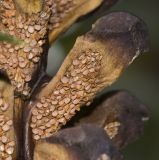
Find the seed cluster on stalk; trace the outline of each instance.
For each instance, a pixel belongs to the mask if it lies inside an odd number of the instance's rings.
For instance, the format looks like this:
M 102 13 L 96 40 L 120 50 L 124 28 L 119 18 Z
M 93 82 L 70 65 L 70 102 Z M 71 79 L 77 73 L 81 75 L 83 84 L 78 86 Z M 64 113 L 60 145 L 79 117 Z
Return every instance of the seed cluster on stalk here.
M 58 27 L 61 21 L 59 20 L 63 17 L 64 18 L 71 8 L 72 4 L 70 0 L 61 0 L 63 1 L 55 0 L 45 0 L 45 4 L 41 12 L 29 16 L 23 13 L 19 14 L 16 11 L 15 4 L 14 6 L 13 0 L 7 0 L 9 1 L 2 0 L 0 3 L 0 19 L 2 19 L 0 26 L 0 30 L 5 33 L 9 34 L 18 38 L 22 40 L 21 44 L 16 45 L 12 45 L 5 42 L 0 44 L 0 70 L 5 70 L 7 73 L 12 84 L 17 92 L 23 94 L 24 96 L 28 96 L 31 89 L 30 88 L 29 83 L 31 80 L 32 76 L 38 68 L 38 64 L 41 58 L 43 51 L 43 45 L 46 41 L 45 35 L 47 34 L 49 29 Z M 62 11 L 66 11 L 63 14 Z M 54 18 L 50 18 L 51 15 Z
M 12 154 L 14 153 L 15 147 L 15 143 L 14 139 L 11 138 L 13 137 L 12 135 L 13 123 L 12 118 L 11 116 L 13 115 L 8 115 L 9 113 L 8 114 L 9 110 L 9 106 L 10 107 L 8 103 L 4 101 L 3 97 L 0 94 L 0 157 L 5 160 L 12 160 Z
M 98 77 L 100 74 L 102 55 L 96 51 L 88 50 L 84 51 L 75 58 L 68 67 L 66 71 L 57 84 L 54 90 L 50 95 L 46 97 L 42 97 L 39 102 L 35 104 L 31 110 L 32 114 L 30 126 L 32 128 L 33 138 L 36 140 L 46 137 L 50 136 L 53 132 L 57 131 L 61 125 L 63 125 L 74 115 L 76 111 L 79 111 L 81 106 L 84 104 L 90 105 L 90 100 L 98 88 L 100 81 L 98 81 Z

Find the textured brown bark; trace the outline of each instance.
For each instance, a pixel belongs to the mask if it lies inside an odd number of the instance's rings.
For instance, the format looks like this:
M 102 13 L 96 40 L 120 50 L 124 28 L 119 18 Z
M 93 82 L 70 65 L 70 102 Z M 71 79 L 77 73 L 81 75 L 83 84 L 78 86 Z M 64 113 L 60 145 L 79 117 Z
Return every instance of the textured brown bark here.
M 51 43 L 55 41 L 62 32 L 63 32 L 79 18 L 95 10 L 103 13 L 103 8 L 107 9 L 118 0 L 25 0 L 0 0 L 0 32 L 16 37 L 21 43 L 15 44 L 11 44 L 7 42 L 0 42 L 0 159 L 9 160 L 33 160 L 34 147 L 41 143 L 45 143 L 42 141 L 38 142 L 41 138 L 52 137 L 56 139 L 53 135 L 75 115 L 76 111 L 79 111 L 82 106 L 90 103 L 97 93 L 114 82 L 129 65 L 140 53 L 148 51 L 148 35 L 146 27 L 142 20 L 128 13 L 122 12 L 112 13 L 100 19 L 93 25 L 92 30 L 82 36 L 78 37 L 74 46 L 66 58 L 54 79 L 50 77 L 46 74 L 47 58 L 48 50 Z M 80 154 L 82 150 L 75 150 L 73 146 L 69 152 L 65 147 L 61 146 L 61 151 L 72 154 L 70 158 L 82 159 Z M 101 135 L 101 139 L 105 141 L 106 147 L 113 148 L 112 153 L 106 152 L 111 158 L 115 155 L 113 151 L 117 149 L 111 147 L 112 141 Z M 88 128 L 93 129 L 91 126 L 77 128 L 77 130 L 82 131 L 87 135 L 86 140 L 91 140 L 87 134 Z M 122 146 L 130 140 L 123 140 L 120 136 L 118 138 L 119 144 L 114 140 L 117 147 Z M 96 132 L 100 135 L 104 131 L 96 127 Z M 103 158 L 100 154 L 102 150 L 97 151 L 99 160 Z M 69 129 L 68 134 L 76 132 L 76 129 Z M 138 135 L 138 125 L 136 130 L 132 132 Z M 87 155 L 84 159 L 91 159 L 91 155 Z M 91 145 L 95 142 L 92 140 L 87 146 Z M 46 141 L 46 145 L 54 145 Z M 118 116 L 124 113 L 119 111 Z M 60 150 L 55 144 L 55 149 Z M 128 124 L 123 123 L 124 127 Z M 93 137 L 95 134 L 89 134 Z M 127 123 L 135 122 L 135 120 Z

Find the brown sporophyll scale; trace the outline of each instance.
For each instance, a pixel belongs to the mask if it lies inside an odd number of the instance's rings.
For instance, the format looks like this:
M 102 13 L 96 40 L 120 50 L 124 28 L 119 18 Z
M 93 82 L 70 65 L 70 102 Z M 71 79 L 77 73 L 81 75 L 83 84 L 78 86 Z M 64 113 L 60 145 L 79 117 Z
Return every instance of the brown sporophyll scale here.
M 65 124 L 71 117 L 71 115 L 74 115 L 76 110 L 80 110 L 79 109 L 81 102 L 85 104 L 88 100 L 88 98 L 87 94 L 91 94 L 96 88 L 97 84 L 95 84 L 95 80 L 98 79 L 99 73 L 100 73 L 101 61 L 102 57 L 98 52 L 89 50 L 85 52 L 84 52 L 74 60 L 70 66 L 61 79 L 61 81 L 54 90 L 50 97 L 44 98 L 42 98 L 40 102 L 38 102 L 36 106 L 32 110 L 32 122 L 31 120 L 32 131 L 34 135 L 34 139 L 37 140 L 46 137 L 55 132 L 60 124 Z M 92 71 L 93 67 L 95 70 Z M 78 61 L 80 63 L 77 65 Z M 91 80 L 89 79 L 92 78 Z
M 100 92 L 103 88 L 111 85 L 132 62 L 139 54 L 141 52 L 146 52 L 148 44 L 148 34 L 144 22 L 140 19 L 128 13 L 122 12 L 115 12 L 117 13 L 112 13 L 100 19 L 93 25 L 92 30 L 83 36 L 77 38 L 75 45 L 66 58 L 55 77 L 37 94 L 35 101 L 28 106 L 29 110 L 27 113 L 25 132 L 25 145 L 31 145 L 42 138 L 49 137 L 55 133 L 73 117 L 80 108 L 86 104 L 89 104 L 99 91 Z M 112 133 L 107 133 L 114 138 L 119 130 L 117 129 Z M 113 126 L 120 126 L 115 120 Z M 107 130 L 113 127 L 107 126 Z M 27 156 L 33 153 L 26 153 Z
M 98 8 L 97 11 L 105 7 L 107 8 L 116 2 L 116 0 L 21 0 L 0 0 L 0 32 L 4 35 L 8 35 L 15 40 L 19 40 L 18 43 L 12 43 L 4 40 L 0 42 L 0 159 L 5 160 L 33 160 L 34 147 L 36 152 L 40 144 L 48 146 L 54 146 L 59 152 L 59 148 L 51 142 L 54 138 L 57 140 L 54 136 L 64 132 L 57 132 L 84 106 L 90 106 L 92 101 L 96 94 L 106 87 L 112 84 L 140 53 L 148 50 L 148 34 L 144 22 L 140 19 L 128 13 L 122 12 L 112 13 L 100 19 L 93 25 L 92 30 L 82 36 L 78 37 L 74 46 L 64 61 L 56 76 L 52 78 L 46 74 L 47 58 L 48 51 L 50 44 L 56 40 L 58 36 L 68 28 L 80 17 Z M 101 126 L 103 129 L 96 126 L 85 126 L 78 129 L 81 139 L 85 134 L 87 141 L 92 140 L 87 146 L 89 146 L 94 143 L 93 138 L 93 133 L 88 133 L 89 129 L 98 133 L 103 133 L 98 138 L 104 140 L 101 144 L 106 147 L 104 151 L 100 148 L 94 152 L 95 160 L 109 159 L 116 160 L 121 158 L 117 150 L 129 142 L 128 138 L 123 139 L 122 135 L 128 135 L 128 133 L 122 132 L 121 128 L 125 128 L 125 123 L 119 119 L 112 118 L 112 121 L 108 121 L 105 126 Z M 81 153 L 83 148 L 79 150 L 74 146 L 68 150 L 64 146 L 60 144 L 61 152 L 69 153 L 75 159 L 81 159 Z M 132 138 L 139 135 L 139 128 L 144 125 L 137 119 L 138 126 L 134 127 Z M 127 122 L 134 125 L 136 115 L 130 114 L 133 120 Z M 41 158 L 46 158 L 48 154 L 44 149 L 44 154 Z M 68 129 L 70 133 L 74 134 L 75 129 Z M 92 160 L 91 154 L 85 157 Z M 124 113 L 119 111 L 119 117 Z M 69 137 L 68 142 L 73 140 Z M 82 140 L 79 144 L 83 144 Z
M 16 92 L 26 97 L 30 96 L 32 86 L 37 80 L 35 74 L 42 73 L 46 66 L 42 59 L 42 55 L 46 55 L 47 58 L 47 52 L 48 35 L 50 42 L 55 40 L 61 32 L 65 31 L 71 24 L 75 22 L 78 18 L 95 9 L 104 1 L 100 0 L 59 0 L 32 0 L 34 1 L 26 0 L 1 0 L 0 3 L 1 6 L 0 11 L 0 18 L 2 22 L 0 26 L 0 30 L 5 33 L 7 33 L 25 41 L 19 45 L 14 46 L 10 44 L 6 43 L 0 43 L 0 69 L 6 70 L 12 85 L 13 85 Z M 30 79 L 34 76 L 34 80 Z M 111 0 L 109 5 L 112 5 Z M 4 59 L 7 57 L 7 61 Z
M 54 135 L 50 137 L 37 142 L 34 152 L 34 155 L 33 160 L 42 160 L 46 159 L 51 160 L 51 159 L 62 160 L 120 160 L 123 158 L 122 157 L 118 151 L 113 146 L 110 139 L 108 137 L 103 129 L 97 126 L 88 124 L 86 125 L 87 124 L 81 126 L 65 129 L 60 131 Z
M 88 123 L 97 125 L 100 127 L 104 128 L 109 137 L 111 138 L 113 143 L 117 148 L 121 149 L 138 138 L 143 134 L 145 121 L 149 119 L 149 112 L 148 108 L 133 95 L 131 94 L 127 91 L 118 90 L 116 91 L 112 91 L 105 94 L 97 98 L 95 98 L 90 106 L 86 108 L 85 107 L 81 109 L 81 111 L 77 113 L 75 117 L 67 124 L 67 127 L 84 124 Z

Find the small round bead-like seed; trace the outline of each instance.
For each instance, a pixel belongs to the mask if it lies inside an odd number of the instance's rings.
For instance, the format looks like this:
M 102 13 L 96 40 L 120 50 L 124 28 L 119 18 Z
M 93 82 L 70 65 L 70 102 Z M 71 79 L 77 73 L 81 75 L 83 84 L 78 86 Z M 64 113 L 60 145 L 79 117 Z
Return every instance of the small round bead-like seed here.
M 66 77 L 62 77 L 61 79 L 62 83 L 64 83 L 65 84 L 69 82 L 69 79 Z
M 30 33 L 34 33 L 34 27 L 33 26 L 29 26 L 28 29 L 29 34 Z
M 9 125 L 6 124 L 2 126 L 2 130 L 4 131 L 8 131 L 10 129 Z
M 6 149 L 6 152 L 11 155 L 12 153 L 13 155 L 14 149 L 13 147 L 12 147 L 10 147 Z

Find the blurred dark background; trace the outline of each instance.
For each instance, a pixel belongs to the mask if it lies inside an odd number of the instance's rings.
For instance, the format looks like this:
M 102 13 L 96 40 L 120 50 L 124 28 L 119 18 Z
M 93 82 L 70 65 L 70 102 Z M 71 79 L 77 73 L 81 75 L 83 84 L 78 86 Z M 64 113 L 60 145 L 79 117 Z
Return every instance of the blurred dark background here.
M 147 24 L 150 32 L 151 40 L 151 49 L 149 53 L 146 53 L 140 56 L 135 61 L 125 72 L 119 79 L 117 82 L 110 87 L 106 89 L 106 91 L 116 89 L 127 89 L 135 95 L 150 108 L 151 112 L 151 117 L 145 127 L 145 132 L 142 138 L 136 142 L 128 146 L 124 151 L 125 159 L 128 160 L 135 160 L 133 159 L 142 160 L 159 160 L 159 98 L 159 1 L 155 0 L 147 1 L 149 0 L 119 0 L 119 2 L 106 13 L 114 11 L 129 11 L 143 19 Z M 54 43 L 52 48 L 51 48 L 48 60 L 49 60 L 48 67 L 48 74 L 54 75 L 57 71 L 63 60 L 69 51 L 72 47 L 75 41 L 76 37 L 86 32 L 91 28 L 91 24 L 95 22 L 97 18 L 97 15 L 92 15 L 74 24 L 59 40 Z

